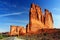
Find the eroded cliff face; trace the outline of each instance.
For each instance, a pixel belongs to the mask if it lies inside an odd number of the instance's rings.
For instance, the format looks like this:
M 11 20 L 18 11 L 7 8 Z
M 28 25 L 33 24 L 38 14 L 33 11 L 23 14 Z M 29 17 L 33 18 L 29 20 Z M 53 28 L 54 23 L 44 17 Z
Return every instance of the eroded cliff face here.
M 46 8 L 45 10 L 45 27 L 48 28 L 53 28 L 53 20 L 51 12 L 49 12 Z
M 28 28 L 27 32 L 29 29 L 29 31 L 34 32 L 38 31 L 40 29 L 52 29 L 53 27 L 53 20 L 51 12 L 49 12 L 46 8 L 45 10 L 45 14 L 43 14 L 41 9 L 38 5 L 32 4 L 31 5 L 31 6 L 29 14 L 29 26 L 27 26 L 27 30 Z
M 26 33 L 26 29 L 24 27 L 20 26 L 12 26 L 14 25 L 10 26 L 10 35 L 12 36 L 16 35 L 14 36 L 19 35 L 17 36 L 21 35 L 25 35 Z

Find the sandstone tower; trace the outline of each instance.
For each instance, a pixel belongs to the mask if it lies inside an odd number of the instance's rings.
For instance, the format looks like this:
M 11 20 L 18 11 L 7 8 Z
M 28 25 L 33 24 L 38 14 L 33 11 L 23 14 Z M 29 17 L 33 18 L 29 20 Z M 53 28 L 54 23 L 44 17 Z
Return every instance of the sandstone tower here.
M 32 4 L 31 5 L 29 15 L 29 23 L 26 27 L 27 32 L 31 32 L 29 31 L 34 32 L 35 32 L 39 30 L 40 29 L 52 29 L 53 27 L 53 20 L 51 12 L 50 12 L 46 9 L 45 8 L 45 12 L 44 16 L 41 9 L 38 5 Z
M 45 10 L 45 27 L 48 28 L 53 28 L 53 20 L 51 12 L 49 12 L 46 8 Z

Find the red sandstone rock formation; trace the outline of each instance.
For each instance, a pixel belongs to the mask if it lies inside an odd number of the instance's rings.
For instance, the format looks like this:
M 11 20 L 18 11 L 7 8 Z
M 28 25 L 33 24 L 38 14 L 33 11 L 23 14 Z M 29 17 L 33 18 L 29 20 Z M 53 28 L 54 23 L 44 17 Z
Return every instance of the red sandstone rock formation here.
M 11 26 L 10 29 L 10 35 L 16 35 L 17 31 L 16 33 L 16 26 Z
M 29 20 L 30 22 L 29 23 L 30 31 L 38 31 L 36 30 L 40 29 L 44 27 L 43 23 L 40 23 L 43 21 L 43 17 L 42 12 L 40 7 L 34 4 L 31 5 L 30 13 L 29 18 L 30 16 Z
M 24 27 L 20 26 L 19 27 L 18 25 L 17 30 L 18 35 L 22 35 L 26 34 L 26 29 Z
M 29 29 L 29 24 L 27 24 L 26 27 L 26 33 L 28 33 L 30 28 Z
M 32 31 L 30 32 L 35 32 L 39 30 L 40 29 L 49 29 L 53 28 L 53 21 L 52 14 L 46 9 L 45 8 L 45 12 L 44 16 L 41 9 L 38 5 L 32 4 L 31 5 L 31 6 L 29 14 L 29 24 L 27 26 L 27 32 L 30 31 L 28 32 Z
M 40 31 L 40 33 L 44 31 L 40 30 L 40 29 L 52 29 L 53 27 L 53 20 L 51 12 L 50 12 L 46 9 L 45 8 L 45 12 L 44 16 L 41 9 L 38 5 L 32 4 L 31 5 L 31 6 L 29 14 L 29 24 L 26 25 L 26 30 L 24 27 L 20 26 L 11 26 L 10 31 L 10 35 L 23 35 L 27 33 L 31 34 L 29 33 L 31 33 L 35 34 L 39 32 L 37 31 Z M 46 31 L 47 31 L 48 30 L 46 30 Z
M 11 26 L 10 29 L 10 35 L 14 35 L 12 36 L 19 35 L 25 35 L 26 33 L 26 29 L 24 27 L 20 26 Z
M 48 28 L 53 28 L 53 20 L 52 15 L 46 8 L 45 11 L 45 27 Z

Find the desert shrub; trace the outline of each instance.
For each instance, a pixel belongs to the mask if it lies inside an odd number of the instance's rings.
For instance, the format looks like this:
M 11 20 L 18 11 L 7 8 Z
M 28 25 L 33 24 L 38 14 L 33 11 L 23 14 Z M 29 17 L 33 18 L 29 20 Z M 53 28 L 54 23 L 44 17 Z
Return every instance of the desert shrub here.
M 1 33 L 0 35 L 0 39 L 4 38 L 3 37 Z
M 0 39 L 2 39 L 8 37 L 8 35 L 6 35 L 0 34 Z

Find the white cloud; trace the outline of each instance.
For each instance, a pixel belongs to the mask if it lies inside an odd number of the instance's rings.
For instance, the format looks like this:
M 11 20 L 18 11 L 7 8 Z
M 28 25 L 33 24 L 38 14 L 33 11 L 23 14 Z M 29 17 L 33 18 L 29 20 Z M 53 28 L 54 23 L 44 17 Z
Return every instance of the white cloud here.
M 16 4 L 11 4 L 6 2 L 0 1 L 1 4 L 2 2 L 2 5 L 8 5 L 10 7 L 15 7 L 16 8 L 17 7 Z
M 14 15 L 18 15 L 26 12 L 19 12 L 17 13 L 12 13 L 0 15 L 0 17 L 9 16 Z
M 13 22 L 24 23 L 28 23 L 28 20 L 10 20 L 10 23 L 12 21 Z
M 6 21 L 8 20 L 3 20 L 3 22 L 8 23 L 22 23 L 20 24 L 24 23 L 28 23 L 29 20 L 10 20 Z

